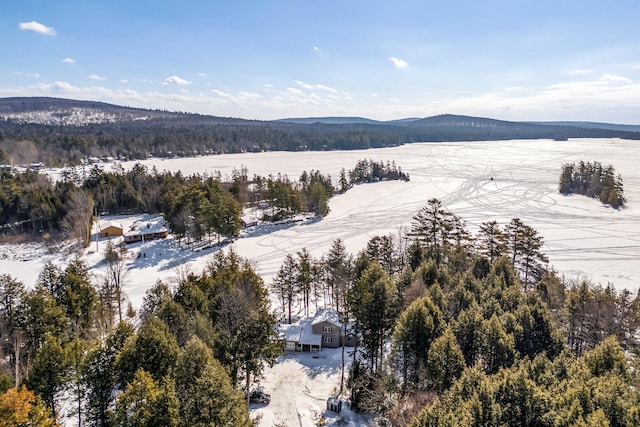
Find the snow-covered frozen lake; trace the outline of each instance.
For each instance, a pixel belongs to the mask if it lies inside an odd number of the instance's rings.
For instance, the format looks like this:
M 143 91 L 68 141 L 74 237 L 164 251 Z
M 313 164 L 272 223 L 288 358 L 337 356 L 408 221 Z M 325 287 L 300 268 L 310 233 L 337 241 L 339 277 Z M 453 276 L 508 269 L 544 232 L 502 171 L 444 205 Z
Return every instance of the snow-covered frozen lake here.
M 372 236 L 396 233 L 407 228 L 416 212 L 431 198 L 439 198 L 447 209 L 466 220 L 469 229 L 474 232 L 483 221 L 496 220 L 502 225 L 517 217 L 540 232 L 545 242 L 544 250 L 554 268 L 568 277 L 580 277 L 604 284 L 611 282 L 619 289 L 626 288 L 636 293 L 640 282 L 640 141 L 604 139 L 577 139 L 566 141 L 538 140 L 520 140 L 491 142 L 419 143 L 390 148 L 354 151 L 251 153 L 165 160 L 150 159 L 141 163 L 159 170 L 180 171 L 184 174 L 221 172 L 223 176 L 230 176 L 234 168 L 247 167 L 250 175 L 286 174 L 296 180 L 303 171 L 314 169 L 338 179 L 340 168 L 351 169 L 359 159 L 369 158 L 376 161 L 395 161 L 411 178 L 410 182 L 387 182 L 357 186 L 345 194 L 334 197 L 330 202 L 331 213 L 323 220 L 237 240 L 233 245 L 239 254 L 252 260 L 257 270 L 269 284 L 286 254 L 298 251 L 305 247 L 316 257 L 326 253 L 333 240 L 340 237 L 352 253 L 360 251 Z M 620 210 L 611 209 L 594 200 L 579 195 L 563 196 L 558 193 L 557 184 L 562 164 L 581 160 L 611 164 L 623 178 L 627 206 Z M 170 281 L 175 275 L 176 267 L 182 265 L 198 273 L 210 255 L 210 250 L 199 253 L 179 251 L 168 242 L 145 243 L 146 259 L 132 261 L 127 281 L 128 295 L 135 305 L 141 301 L 145 290 L 159 279 Z M 56 258 L 56 254 L 43 254 L 31 246 L 20 249 L 0 247 L 0 269 L 32 286 L 44 261 Z M 97 265 L 101 257 L 94 253 L 86 255 L 90 265 Z M 126 169 L 134 163 L 123 163 Z M 141 248 L 131 245 L 133 252 Z

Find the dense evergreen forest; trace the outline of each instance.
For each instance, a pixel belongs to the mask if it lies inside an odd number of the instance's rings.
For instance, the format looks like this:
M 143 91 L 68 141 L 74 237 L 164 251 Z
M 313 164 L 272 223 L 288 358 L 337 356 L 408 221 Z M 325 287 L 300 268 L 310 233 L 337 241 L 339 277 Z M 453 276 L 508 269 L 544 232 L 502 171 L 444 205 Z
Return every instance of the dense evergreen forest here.
M 267 206 L 261 219 L 268 221 L 284 220 L 305 211 L 323 217 L 329 212 L 328 201 L 338 191 L 343 192 L 360 183 L 384 180 L 408 180 L 409 176 L 393 162 L 378 162 L 364 159 L 357 162 L 353 170 L 346 171 L 342 169 L 335 188 L 331 177 L 314 170 L 303 172 L 296 182 L 283 175 L 263 177 L 250 174 L 245 167 L 234 170 L 229 180 L 224 182 L 219 173 L 214 176 L 202 175 L 184 176 L 180 173 L 159 172 L 137 164 L 129 171 L 116 167 L 114 171 L 106 171 L 96 165 L 81 175 L 76 168 L 65 169 L 61 180 L 54 183 L 45 175 L 33 170 L 21 172 L 0 170 L 0 226 L 5 235 L 25 234 L 35 238 L 58 236 L 74 238 L 82 245 L 88 244 L 96 214 L 162 213 L 179 241 L 196 242 L 212 235 L 236 236 L 241 227 L 241 216 L 244 207 Z
M 517 217 L 502 225 L 488 219 L 473 236 L 459 217 L 446 209 L 434 198 L 415 215 L 410 229 L 396 235 L 373 237 L 358 255 L 349 254 L 340 240 L 334 241 L 329 251 L 317 260 L 306 250 L 287 256 L 273 282 L 265 285 L 248 261 L 231 251 L 217 251 L 201 274 L 185 273 L 174 288 L 160 281 L 149 290 L 138 313 L 123 303 L 122 282 L 123 248 L 110 247 L 105 259 L 110 273 L 98 283 L 92 283 L 85 264 L 76 258 L 63 269 L 47 264 L 33 290 L 5 274 L 0 276 L 0 337 L 3 373 L 0 377 L 0 409 L 3 419 L 21 419 L 35 426 L 51 426 L 60 411 L 60 395 L 73 402 L 79 424 L 90 426 L 138 426 L 251 425 L 244 392 L 283 349 L 276 333 L 276 318 L 289 318 L 292 301 L 308 311 L 310 307 L 330 306 L 336 309 L 358 337 L 348 377 L 338 392 L 358 412 L 386 419 L 393 426 L 632 426 L 640 424 L 640 397 L 637 358 L 640 301 L 628 292 L 583 282 L 566 282 L 549 267 L 542 251 L 543 238 Z M 269 308 L 269 292 L 276 296 L 282 306 Z
M 622 178 L 620 174 L 616 174 L 613 166 L 609 165 L 604 166 L 598 162 L 588 162 L 580 161 L 577 165 L 573 163 L 563 165 L 559 181 L 559 191 L 563 194 L 568 194 L 575 193 L 598 199 L 603 203 L 616 208 L 623 206 L 625 201 Z

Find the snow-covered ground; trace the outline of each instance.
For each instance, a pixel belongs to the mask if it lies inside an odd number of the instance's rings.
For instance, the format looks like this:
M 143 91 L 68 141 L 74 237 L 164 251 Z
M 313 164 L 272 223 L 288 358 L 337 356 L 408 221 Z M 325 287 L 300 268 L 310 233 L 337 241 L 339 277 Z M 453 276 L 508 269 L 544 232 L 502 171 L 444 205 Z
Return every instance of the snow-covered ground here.
M 326 410 L 327 398 L 337 395 L 340 387 L 342 360 L 342 351 L 339 347 L 335 349 L 324 349 L 318 353 L 312 353 L 292 352 L 280 357 L 274 367 L 267 370 L 265 377 L 260 383 L 266 393 L 271 394 L 271 401 L 268 405 L 258 404 L 252 404 L 250 409 L 253 418 L 260 417 L 260 426 L 292 426 L 309 427 L 317 425 L 320 418 L 325 418 L 326 425 L 338 425 L 355 427 L 368 425 L 366 419 L 355 414 L 345 405 L 340 415 Z M 345 364 L 349 363 L 348 351 L 353 350 L 348 348 L 345 352 Z M 345 365 L 345 386 L 349 368 Z
M 330 200 L 331 213 L 320 221 L 258 230 L 231 244 L 239 254 L 253 261 L 256 270 L 269 284 L 287 254 L 306 248 L 317 257 L 327 252 L 333 240 L 341 238 L 350 252 L 358 253 L 372 236 L 398 233 L 407 228 L 415 214 L 432 198 L 440 198 L 445 208 L 466 220 L 469 229 L 474 232 L 483 221 L 497 220 L 502 226 L 516 216 L 540 232 L 545 242 L 544 250 L 554 268 L 569 278 L 585 278 L 604 284 L 611 282 L 618 288 L 637 292 L 640 282 L 640 141 L 609 139 L 577 139 L 566 141 L 545 140 L 488 142 L 422 143 L 390 148 L 358 151 L 252 153 L 166 160 L 152 159 L 142 162 L 149 167 L 188 174 L 221 171 L 223 178 L 244 165 L 251 176 L 283 173 L 296 180 L 303 171 L 314 169 L 337 179 L 341 168 L 350 169 L 361 159 L 369 158 L 376 161 L 393 161 L 411 176 L 411 182 L 388 182 L 360 185 Z M 324 359 L 301 359 L 301 355 L 289 356 L 269 371 L 263 383 L 273 399 L 269 406 L 251 410 L 262 415 L 261 425 L 313 425 L 313 415 L 322 409 L 330 393 L 339 383 L 329 350 L 323 350 Z M 170 283 L 187 270 L 199 273 L 215 249 L 182 250 L 170 239 L 131 244 L 129 267 L 124 289 L 134 306 L 139 306 L 146 290 L 159 279 Z M 557 184 L 562 164 L 582 160 L 610 164 L 622 175 L 627 206 L 619 211 L 602 205 L 599 201 L 576 195 L 561 196 Z M 47 252 L 42 245 L 0 246 L 0 272 L 10 274 L 31 287 L 46 260 L 64 264 L 69 258 L 55 248 Z M 97 278 L 102 273 L 104 242 L 90 245 L 84 256 Z M 114 218 L 126 227 L 139 217 Z M 299 388 L 305 383 L 311 392 Z M 126 169 L 135 163 L 123 163 Z

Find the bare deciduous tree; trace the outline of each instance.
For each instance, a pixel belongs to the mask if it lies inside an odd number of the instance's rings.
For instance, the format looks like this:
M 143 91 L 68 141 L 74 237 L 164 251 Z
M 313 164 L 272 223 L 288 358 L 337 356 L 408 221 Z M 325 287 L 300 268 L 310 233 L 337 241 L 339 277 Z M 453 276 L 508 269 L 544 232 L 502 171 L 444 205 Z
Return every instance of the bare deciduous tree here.
M 85 192 L 81 190 L 73 190 L 70 194 L 66 204 L 67 212 L 61 223 L 62 229 L 68 233 L 70 238 L 75 238 L 83 247 L 87 247 L 90 243 L 93 218 L 92 214 L 94 203 L 91 197 Z

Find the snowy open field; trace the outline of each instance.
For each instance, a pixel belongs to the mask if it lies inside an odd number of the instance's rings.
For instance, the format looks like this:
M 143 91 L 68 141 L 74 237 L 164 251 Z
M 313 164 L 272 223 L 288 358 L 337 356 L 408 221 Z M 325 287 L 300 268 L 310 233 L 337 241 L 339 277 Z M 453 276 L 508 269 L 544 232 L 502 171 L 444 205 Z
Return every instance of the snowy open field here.
M 626 288 L 636 293 L 640 283 L 640 141 L 589 139 L 583 140 L 555 141 L 551 140 L 412 144 L 399 147 L 361 151 L 321 152 L 279 152 L 231 155 L 166 160 L 151 159 L 141 163 L 151 167 L 188 174 L 220 171 L 223 176 L 229 176 L 234 168 L 247 167 L 250 175 L 286 174 L 296 180 L 303 170 L 316 169 L 337 179 L 341 168 L 351 169 L 359 159 L 369 158 L 378 161 L 395 161 L 411 178 L 410 182 L 387 182 L 357 186 L 345 194 L 334 197 L 330 203 L 331 212 L 324 220 L 293 226 L 257 231 L 233 243 L 235 250 L 242 256 L 252 260 L 257 270 L 269 285 L 285 256 L 306 247 L 315 257 L 327 252 L 333 240 L 341 238 L 351 253 L 359 252 L 372 236 L 399 232 L 408 226 L 416 212 L 433 196 L 442 200 L 444 207 L 467 221 L 468 228 L 474 232 L 482 222 L 496 219 L 502 226 L 515 217 L 538 230 L 545 240 L 544 250 L 554 268 L 569 278 L 581 277 L 604 284 L 611 282 L 619 289 Z M 324 400 L 339 383 L 339 371 L 334 364 L 325 364 L 324 372 L 312 363 L 323 359 L 298 360 L 290 356 L 267 373 L 263 383 L 268 392 L 287 398 L 274 397 L 269 407 L 252 409 L 252 414 L 262 413 L 262 425 L 314 425 L 313 415 L 324 407 Z M 130 245 L 131 259 L 124 289 L 134 306 L 139 306 L 146 291 L 158 278 L 171 283 L 181 269 L 199 273 L 214 249 L 197 252 L 179 249 L 171 239 Z M 627 206 L 619 211 L 582 196 L 563 196 L 558 193 L 557 182 L 562 164 L 582 160 L 610 164 L 622 175 Z M 6 246 L 0 246 L 0 272 L 10 274 L 32 287 L 44 262 L 66 263 L 67 258 L 59 251 L 46 252 L 41 245 Z M 97 278 L 101 273 L 103 255 L 97 252 L 95 242 L 84 255 Z M 115 218 L 126 226 L 139 217 Z M 298 390 L 313 379 L 314 385 Z M 99 252 L 106 246 L 99 243 Z M 126 169 L 134 163 L 124 163 Z

